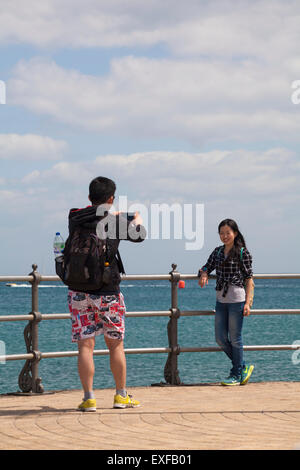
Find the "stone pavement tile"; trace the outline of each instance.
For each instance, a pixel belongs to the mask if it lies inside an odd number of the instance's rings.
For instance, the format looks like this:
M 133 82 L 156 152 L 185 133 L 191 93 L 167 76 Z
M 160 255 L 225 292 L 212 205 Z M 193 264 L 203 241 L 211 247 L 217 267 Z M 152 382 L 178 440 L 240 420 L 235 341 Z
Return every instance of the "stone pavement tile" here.
M 0 443 L 0 449 L 6 449 L 10 447 L 14 442 L 15 444 L 19 437 L 19 433 L 14 424 L 14 421 L 8 420 L 1 420 Z M 18 442 L 18 448 L 21 449 L 26 449 L 27 444 L 25 441 L 24 443 Z
M 174 441 L 179 442 L 181 447 L 189 448 L 198 446 L 198 436 L 196 436 L 194 430 L 192 426 L 184 428 L 184 430 L 182 426 L 177 426 L 166 419 L 166 414 L 161 412 L 160 416 L 156 414 L 154 416 L 151 425 L 149 422 L 150 414 L 145 413 L 145 414 L 140 415 L 139 426 L 139 433 L 143 435 L 147 440 L 147 436 L 151 432 L 156 439 L 161 439 L 168 440 L 169 445 L 173 445 Z M 131 420 L 131 422 L 135 429 L 137 429 L 137 423 Z M 157 422 L 154 425 L 154 419 Z M 125 423 L 125 418 L 122 417 Z M 172 412 L 172 416 L 174 415 Z
M 272 418 L 264 416 L 264 413 L 221 413 L 205 413 L 205 422 L 207 433 L 214 435 L 216 446 L 221 439 L 223 449 L 228 446 L 231 442 L 235 442 L 235 448 L 261 448 L 263 442 L 268 442 L 268 448 L 271 442 L 273 446 L 280 448 L 284 440 L 284 435 L 283 431 L 289 432 L 289 442 L 292 443 L 295 437 L 294 429 L 291 427 L 285 431 L 279 427 L 274 428 L 275 423 Z M 188 416 L 188 419 L 195 421 L 197 418 L 193 416 Z M 291 448 L 291 443 L 283 447 Z
M 138 449 L 149 448 L 149 444 L 155 448 L 160 444 L 160 440 L 166 437 L 165 433 L 160 435 L 159 431 L 151 434 L 141 426 L 136 425 L 140 422 L 142 414 L 138 413 L 134 418 L 134 424 L 132 424 L 132 419 L 130 423 L 130 415 L 128 414 L 122 417 L 121 413 L 114 416 L 106 413 L 101 415 L 101 421 L 108 431 L 107 431 L 110 435 L 117 436 L 120 432 L 121 429 L 123 429 L 126 436 L 126 448 L 132 449 L 136 448 Z
M 84 448 L 88 447 L 93 448 L 111 448 L 112 442 L 116 441 L 116 436 L 109 431 L 108 433 L 100 419 L 101 415 L 98 413 L 88 413 L 78 412 L 78 417 L 75 422 L 67 417 L 61 416 L 58 421 L 61 427 L 68 436 L 73 436 L 74 441 L 80 448 Z M 117 448 L 121 448 L 122 446 L 115 442 Z

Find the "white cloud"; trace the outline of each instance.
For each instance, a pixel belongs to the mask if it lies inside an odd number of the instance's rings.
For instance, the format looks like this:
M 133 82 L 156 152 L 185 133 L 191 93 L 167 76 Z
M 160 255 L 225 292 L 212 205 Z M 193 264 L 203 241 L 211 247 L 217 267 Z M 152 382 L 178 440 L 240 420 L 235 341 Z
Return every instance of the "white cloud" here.
M 179 20 L 182 14 L 184 19 L 188 10 L 177 5 L 170 1 L 160 2 L 156 0 L 149 2 L 142 2 L 135 0 L 129 0 L 125 3 L 121 0 L 100 0 L 87 0 L 83 3 L 79 0 L 46 0 L 40 3 L 33 0 L 27 0 L 26 4 L 21 0 L 12 2 L 8 0 L 2 0 L 2 13 L 0 21 L 0 40 L 5 43 L 25 42 L 41 47 L 53 46 L 86 47 L 102 47 L 142 45 L 153 45 L 164 39 L 164 30 L 167 25 Z
M 58 182 L 62 181 L 63 182 L 70 183 L 74 186 L 74 183 L 84 181 L 92 178 L 93 176 L 91 169 L 89 169 L 89 163 L 85 164 L 74 163 L 66 162 L 61 162 L 55 165 L 54 165 L 52 169 L 45 171 L 43 175 L 47 180 L 54 180 Z
M 300 5 L 295 0 L 283 1 L 252 0 L 199 2 L 191 0 L 188 7 L 173 0 L 144 2 L 133 0 L 125 3 L 121 0 L 109 1 L 88 0 L 84 2 L 64 0 L 49 0 L 41 3 L 28 0 L 28 2 L 8 2 L 0 23 L 0 40 L 11 42 L 25 41 L 40 46 L 98 47 L 155 45 L 163 43 L 169 45 L 169 54 L 157 59 L 130 56 L 111 59 L 109 73 L 99 76 L 87 75 L 76 70 L 65 69 L 53 61 L 43 58 L 36 58 L 18 63 L 7 83 L 7 103 L 23 107 L 33 112 L 49 116 L 57 121 L 85 131 L 133 137 L 179 139 L 196 145 L 238 141 L 243 145 L 248 142 L 283 140 L 285 142 L 299 140 L 300 108 L 291 103 L 291 84 L 298 76 L 300 63 L 298 56 Z
M 30 184 L 39 178 L 40 174 L 40 171 L 36 170 L 35 170 L 29 174 L 25 175 L 22 179 L 22 183 L 29 184 Z
M 64 158 L 68 149 L 66 142 L 32 134 L 0 134 L 0 159 L 34 161 L 19 181 L 1 173 L 0 206 L 12 228 L 6 224 L 4 230 L 13 230 L 16 238 L 15 219 L 30 234 L 34 226 L 38 244 L 51 254 L 51 242 L 45 242 L 44 235 L 67 223 L 66 216 L 69 208 L 87 203 L 88 184 L 95 175 L 103 174 L 117 181 L 118 195 L 127 194 L 130 201 L 150 203 L 200 202 L 205 204 L 209 237 L 214 234 L 216 221 L 228 216 L 240 221 L 249 229 L 257 251 L 277 250 L 264 258 L 275 267 L 293 265 L 298 270 L 293 248 L 297 243 L 300 225 L 296 215 L 300 201 L 299 191 L 300 167 L 298 155 L 282 148 L 299 142 L 300 107 L 291 104 L 292 82 L 299 78 L 300 4 L 295 0 L 190 0 L 186 2 L 153 0 L 145 2 L 138 0 L 47 0 L 40 2 L 33 0 L 1 0 L 0 45 L 29 44 L 38 48 L 40 54 L 50 57 L 60 50 L 59 61 L 61 65 L 70 48 L 111 48 L 104 55 L 112 57 L 109 72 L 100 76 L 85 75 L 85 62 L 78 63 L 81 71 L 66 69 L 48 58 L 36 58 L 19 62 L 7 81 L 7 104 L 26 108 L 36 114 L 48 116 L 59 124 L 61 132 L 66 132 L 61 123 L 79 129 L 83 145 L 93 131 L 101 141 L 102 135 L 132 137 L 131 145 L 139 150 L 138 137 L 154 142 L 156 138 L 171 141 L 194 144 L 191 148 L 202 149 L 201 144 L 227 149 L 238 143 L 240 150 L 201 152 L 138 152 L 130 154 L 104 155 L 72 163 Z M 245 151 L 248 142 L 262 148 L 273 147 L 268 151 Z M 37 160 L 59 160 L 46 170 Z M 147 267 L 150 271 L 156 261 L 151 253 Z M 184 264 L 186 260 L 185 254 L 178 254 Z M 157 58 L 140 57 L 149 54 Z M 288 258 L 288 249 L 293 259 Z
M 74 185 L 84 193 L 88 192 L 88 185 L 92 178 L 98 175 L 104 175 L 116 180 L 118 188 L 118 195 L 126 195 L 131 198 L 138 199 L 145 203 L 157 202 L 190 201 L 211 202 L 223 199 L 226 204 L 234 203 L 238 204 L 257 205 L 257 201 L 262 198 L 283 204 L 289 204 L 293 201 L 299 201 L 298 183 L 300 178 L 300 165 L 296 154 L 284 148 L 275 148 L 265 151 L 248 151 L 243 149 L 234 151 L 213 151 L 201 153 L 175 152 L 158 151 L 154 152 L 143 152 L 127 155 L 107 155 L 99 156 L 94 159 L 75 163 L 63 162 L 54 165 L 51 169 L 32 173 L 24 177 L 23 181 L 33 182 L 35 178 L 45 187 L 52 187 L 56 181 L 58 190 L 55 195 L 68 193 L 68 198 L 72 200 L 72 192 Z
M 97 77 L 62 68 L 54 62 L 38 58 L 20 62 L 15 69 L 13 78 L 7 82 L 10 99 L 13 104 L 23 106 L 34 112 L 48 115 L 61 122 L 86 130 L 97 132 L 119 133 L 131 136 L 154 137 L 174 137 L 196 143 L 228 141 L 252 142 L 279 139 L 299 140 L 300 115 L 299 110 L 291 101 L 290 70 L 289 66 L 278 69 L 247 61 L 242 63 L 229 64 L 218 62 L 136 58 L 130 57 L 112 60 L 109 75 Z
M 263 58 L 268 61 L 273 60 L 279 62 L 288 58 L 292 54 L 297 56 L 300 36 L 299 26 L 300 8 L 298 0 L 238 0 L 214 0 L 208 1 L 190 0 L 187 4 L 173 0 L 153 0 L 146 2 L 135 0 L 100 0 L 84 0 L 44 0 L 44 2 L 15 0 L 1 0 L 2 13 L 0 19 L 0 43 L 30 43 L 40 48 L 47 47 L 69 47 L 73 48 L 90 47 L 154 46 L 162 43 L 167 45 L 173 55 L 194 55 L 236 58 L 245 57 Z
M 12 227 L 16 219 L 22 221 L 25 231 L 35 230 L 36 234 L 43 233 L 47 240 L 48 246 L 42 238 L 37 241 L 42 250 L 51 256 L 51 236 L 58 228 L 66 237 L 67 231 L 67 217 L 70 207 L 83 207 L 89 204 L 88 197 L 88 186 L 92 178 L 99 175 L 109 176 L 117 182 L 116 207 L 120 196 L 127 196 L 129 208 L 132 203 L 143 203 L 149 211 L 152 203 L 205 204 L 205 227 L 206 233 L 205 250 L 209 251 L 214 243 L 218 243 L 217 228 L 219 221 L 227 217 L 236 219 L 246 234 L 254 253 L 260 253 L 261 259 L 256 259 L 262 270 L 266 270 L 266 264 L 268 260 L 268 268 L 276 271 L 275 260 L 264 258 L 262 247 L 268 247 L 269 252 L 276 249 L 277 272 L 286 269 L 297 270 L 297 259 L 286 260 L 286 243 L 295 245 L 299 232 L 299 219 L 295 218 L 300 202 L 299 188 L 300 166 L 298 155 L 285 148 L 272 148 L 265 151 L 251 151 L 243 149 L 232 151 L 214 151 L 198 153 L 162 151 L 142 152 L 131 154 L 102 155 L 73 163 L 64 161 L 53 164 L 52 168 L 45 170 L 35 170 L 10 186 L 2 185 L 0 192 L 0 204 L 3 217 L 9 220 Z M 189 272 L 196 260 L 185 253 L 183 246 L 182 253 L 176 253 L 176 261 L 180 262 L 182 271 Z M 156 260 L 145 248 L 146 270 L 150 272 L 156 267 L 159 271 L 165 269 L 163 260 Z M 53 270 L 52 260 L 49 264 Z
M 9 201 L 15 198 L 15 193 L 14 191 L 6 190 L 1 190 L 0 193 L 0 197 L 1 201 L 6 200 L 4 201 Z
M 59 140 L 55 140 L 49 137 L 31 134 L 26 134 L 22 135 L 18 134 L 0 134 L 0 159 L 19 160 L 56 160 L 61 159 L 66 152 L 68 146 L 67 146 L 66 142 Z
M 199 8 L 193 18 L 184 18 L 175 29 L 174 25 L 168 28 L 167 41 L 174 55 L 191 56 L 207 56 L 239 60 L 247 58 L 263 61 L 280 63 L 289 57 L 297 54 L 297 44 L 300 34 L 298 26 L 300 13 L 299 2 L 282 0 L 269 2 L 268 0 L 252 1 L 238 1 L 216 2 L 212 1 L 209 8 Z

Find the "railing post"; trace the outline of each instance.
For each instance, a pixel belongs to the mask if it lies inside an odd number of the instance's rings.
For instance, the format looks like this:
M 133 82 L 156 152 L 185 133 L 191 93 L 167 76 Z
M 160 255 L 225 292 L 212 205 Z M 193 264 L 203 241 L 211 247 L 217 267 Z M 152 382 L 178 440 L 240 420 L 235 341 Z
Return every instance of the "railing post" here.
M 178 343 L 178 319 L 180 316 L 180 311 L 178 307 L 178 282 L 180 278 L 180 273 L 176 271 L 177 265 L 172 263 L 172 270 L 169 274 L 171 275 L 170 283 L 171 281 L 171 308 L 170 310 L 171 314 L 170 319 L 167 326 L 169 345 L 172 351 L 168 354 L 168 358 L 164 370 L 164 376 L 167 383 L 173 385 L 177 385 L 181 384 L 178 368 L 178 354 L 180 353 L 180 349 Z
M 33 353 L 33 359 L 27 360 L 19 376 L 19 386 L 24 393 L 43 393 L 44 389 L 41 383 L 41 379 L 38 375 L 39 369 L 39 362 L 41 358 L 41 354 L 39 350 L 39 337 L 38 324 L 41 320 L 41 314 L 38 309 L 38 287 L 42 276 L 37 271 L 37 264 L 32 265 L 33 270 L 29 275 L 33 275 L 33 280 L 29 281 L 32 286 L 32 310 L 30 313 L 34 316 L 33 320 L 30 320 L 24 330 L 24 337 L 28 353 Z

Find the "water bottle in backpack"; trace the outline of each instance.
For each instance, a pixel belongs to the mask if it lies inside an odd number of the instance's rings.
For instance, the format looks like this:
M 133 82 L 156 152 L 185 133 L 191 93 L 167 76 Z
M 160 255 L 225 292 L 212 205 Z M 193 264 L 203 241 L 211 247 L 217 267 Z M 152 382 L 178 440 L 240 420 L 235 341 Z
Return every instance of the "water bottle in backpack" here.
M 63 255 L 63 251 L 65 247 L 65 244 L 63 239 L 59 232 L 57 232 L 55 237 L 54 240 L 53 245 L 54 255 L 55 259 Z

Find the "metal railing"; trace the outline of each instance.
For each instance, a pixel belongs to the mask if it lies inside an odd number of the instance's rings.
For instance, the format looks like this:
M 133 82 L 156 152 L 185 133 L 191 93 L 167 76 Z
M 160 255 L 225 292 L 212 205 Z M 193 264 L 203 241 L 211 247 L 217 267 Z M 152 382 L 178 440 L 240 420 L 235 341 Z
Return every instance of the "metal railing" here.
M 40 283 L 44 281 L 60 281 L 59 276 L 44 276 L 37 272 L 37 265 L 32 265 L 33 271 L 27 276 L 0 276 L 0 282 L 28 282 L 32 285 L 31 292 L 32 296 L 31 311 L 24 315 L 0 315 L 0 322 L 29 321 L 24 330 L 24 339 L 28 353 L 0 356 L 0 361 L 26 360 L 25 364 L 20 373 L 18 381 L 22 393 L 43 393 L 44 389 L 39 373 L 39 363 L 41 359 L 78 356 L 78 351 L 39 352 L 39 322 L 46 320 L 71 319 L 70 313 L 62 313 L 42 314 L 39 310 L 38 288 Z M 153 311 L 136 311 L 126 312 L 126 317 L 169 317 L 167 329 L 169 347 L 125 349 L 125 354 L 144 354 L 167 353 L 168 357 L 164 369 L 164 376 L 167 385 L 181 385 L 178 368 L 178 354 L 186 352 L 210 352 L 221 351 L 220 347 L 181 347 L 178 343 L 178 321 L 181 316 L 207 316 L 216 314 L 214 310 L 180 310 L 178 304 L 178 281 L 183 280 L 193 280 L 198 278 L 193 274 L 182 274 L 176 271 L 177 265 L 172 264 L 172 271 L 166 275 L 123 275 L 121 280 L 169 280 L 171 285 L 171 306 L 169 310 Z M 244 350 L 254 351 L 269 350 L 295 350 L 300 349 L 300 344 L 286 344 L 284 345 L 254 345 L 244 346 Z M 251 315 L 278 315 L 287 314 L 300 315 L 300 309 L 251 309 Z M 300 279 L 300 274 L 255 274 L 253 279 Z M 109 350 L 94 350 L 94 355 L 109 355 Z M 209 278 L 215 278 L 214 274 Z

